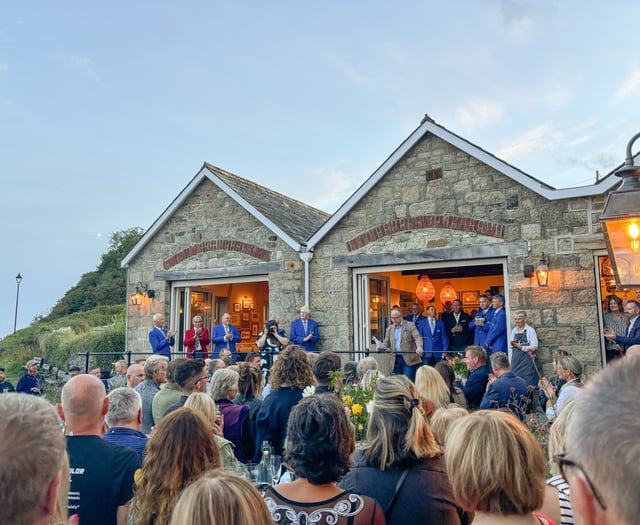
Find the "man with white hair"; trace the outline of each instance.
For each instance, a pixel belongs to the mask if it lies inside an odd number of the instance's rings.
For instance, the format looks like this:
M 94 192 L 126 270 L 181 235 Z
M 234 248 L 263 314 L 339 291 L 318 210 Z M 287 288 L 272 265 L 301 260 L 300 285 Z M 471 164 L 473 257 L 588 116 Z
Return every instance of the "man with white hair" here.
M 316 346 L 320 340 L 319 331 L 317 322 L 310 318 L 310 309 L 307 305 L 301 307 L 300 312 L 300 318 L 292 320 L 290 327 L 290 333 L 289 342 L 302 346 L 306 351 L 315 352 L 316 350 Z
M 0 506 L 3 522 L 14 525 L 43 525 L 51 523 L 56 507 L 61 480 L 68 475 L 68 471 L 63 471 L 65 448 L 65 440 L 60 428 L 60 423 L 53 406 L 45 400 L 35 396 L 22 394 L 0 396 Z
M 566 439 L 566 453 L 556 456 L 561 472 L 570 485 L 572 507 L 576 524 L 591 525 L 634 525 L 638 523 L 640 514 L 640 499 L 637 492 L 640 485 L 640 420 L 637 413 L 637 395 L 640 390 L 640 356 L 636 355 L 616 360 L 593 377 L 584 388 L 580 397 L 575 401 L 576 405 L 568 427 Z
M 145 377 L 144 372 L 144 368 L 141 364 L 135 363 L 128 367 L 126 376 L 127 380 L 126 386 L 130 388 L 134 388 L 143 381 Z
M 69 514 L 79 514 L 80 523 L 95 525 L 122 525 L 126 524 L 127 505 L 133 494 L 134 473 L 139 466 L 139 459 L 135 452 L 130 449 L 112 444 L 101 439 L 104 422 L 104 417 L 108 410 L 109 400 L 106 396 L 102 382 L 94 376 L 87 374 L 82 374 L 71 379 L 62 389 L 61 403 L 57 405 L 58 414 L 66 422 L 67 448 L 70 466 L 71 482 L 69 496 Z
M 114 389 L 127 386 L 127 381 L 126 374 L 128 366 L 126 360 L 121 359 L 113 363 L 114 367 L 115 374 L 109 378 L 108 383 L 110 389 Z
M 153 353 L 165 356 L 170 360 L 172 347 L 175 345 L 175 330 L 168 330 L 164 328 L 165 322 L 163 314 L 157 313 L 153 315 L 153 322 L 154 326 L 149 333 L 149 340 Z
M 142 422 L 142 400 L 140 396 L 135 390 L 125 387 L 113 389 L 109 394 L 109 406 L 105 420 L 109 428 L 103 437 L 105 441 L 134 450 L 142 463 L 145 453 L 145 449 L 148 439 L 146 435 L 140 431 Z
M 144 366 L 145 380 L 137 385 L 135 389 L 140 395 L 142 399 L 142 432 L 148 435 L 155 424 L 153 416 L 152 405 L 154 396 L 160 391 L 160 386 L 166 382 L 166 375 L 168 364 L 168 359 L 162 355 L 152 355 L 146 361 Z

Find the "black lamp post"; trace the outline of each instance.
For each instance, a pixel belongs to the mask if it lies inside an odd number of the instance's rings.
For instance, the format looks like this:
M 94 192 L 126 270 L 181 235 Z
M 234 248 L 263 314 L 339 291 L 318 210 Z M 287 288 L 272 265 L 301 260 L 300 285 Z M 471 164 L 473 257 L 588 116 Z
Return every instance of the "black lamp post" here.
M 640 166 L 635 165 L 632 153 L 632 147 L 635 141 L 640 138 L 640 132 L 632 137 L 627 146 L 625 165 L 614 174 L 624 180 L 618 190 L 609 194 L 600 218 L 612 268 L 618 286 L 628 288 L 640 288 Z
M 16 277 L 17 288 L 16 299 L 15 313 L 14 320 L 14 328 L 13 333 L 15 334 L 16 333 L 17 323 L 17 318 L 19 299 L 19 294 L 20 284 L 22 280 L 22 276 L 19 272 Z

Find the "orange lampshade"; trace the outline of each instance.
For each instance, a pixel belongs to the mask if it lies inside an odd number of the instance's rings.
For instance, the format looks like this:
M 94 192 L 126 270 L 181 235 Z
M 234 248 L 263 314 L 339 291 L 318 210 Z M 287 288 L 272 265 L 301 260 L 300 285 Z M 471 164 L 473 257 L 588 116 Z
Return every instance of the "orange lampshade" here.
M 420 277 L 416 289 L 416 295 L 422 302 L 427 302 L 434 298 L 436 293 L 433 284 L 427 275 L 422 274 Z
M 440 299 L 441 303 L 445 304 L 446 302 L 450 302 L 457 299 L 457 295 L 456 291 L 451 283 L 452 282 L 447 281 L 441 290 L 440 295 Z

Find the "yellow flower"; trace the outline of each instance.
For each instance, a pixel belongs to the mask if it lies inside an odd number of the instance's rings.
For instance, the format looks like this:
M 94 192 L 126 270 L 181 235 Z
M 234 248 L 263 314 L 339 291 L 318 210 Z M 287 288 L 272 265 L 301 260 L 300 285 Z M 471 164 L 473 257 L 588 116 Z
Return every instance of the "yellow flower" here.
M 363 410 L 363 406 L 359 404 L 355 403 L 357 404 L 353 404 L 351 408 L 353 415 L 357 416 L 362 414 Z
M 351 396 L 347 395 L 346 394 L 343 398 L 343 403 L 344 401 L 345 405 L 349 406 L 353 403 L 353 399 Z

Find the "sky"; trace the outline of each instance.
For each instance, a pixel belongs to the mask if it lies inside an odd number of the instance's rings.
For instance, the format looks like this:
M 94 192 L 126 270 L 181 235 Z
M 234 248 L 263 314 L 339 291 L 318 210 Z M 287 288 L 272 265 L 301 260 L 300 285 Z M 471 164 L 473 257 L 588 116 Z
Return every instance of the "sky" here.
M 624 161 L 626 143 L 640 128 L 640 42 L 633 22 L 640 19 L 640 3 L 624 1 L 470 0 L 341 1 L 307 2 L 289 0 L 85 2 L 62 1 L 0 2 L 0 220 L 4 249 L 0 261 L 0 338 L 13 333 L 17 290 L 15 275 L 21 273 L 16 328 L 27 327 L 37 315 L 45 314 L 83 274 L 95 270 L 113 232 L 137 226 L 147 229 L 206 162 L 325 210 L 333 213 L 429 114 L 437 123 L 556 188 L 593 184 L 597 169 L 604 176 Z

